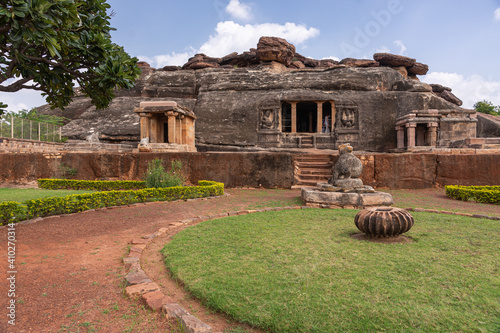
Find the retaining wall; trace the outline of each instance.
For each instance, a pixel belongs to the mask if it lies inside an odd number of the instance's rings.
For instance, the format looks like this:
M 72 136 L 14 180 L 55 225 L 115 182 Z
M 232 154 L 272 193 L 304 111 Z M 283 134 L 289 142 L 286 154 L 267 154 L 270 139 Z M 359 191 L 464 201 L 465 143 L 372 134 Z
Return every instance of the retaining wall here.
M 237 187 L 244 186 L 255 187 L 262 186 L 268 188 L 290 188 L 294 182 L 292 153 L 234 152 L 192 153 L 61 153 L 43 153 L 22 154 L 0 153 L 0 183 L 26 183 L 40 178 L 61 177 L 59 166 L 63 163 L 70 167 L 77 169 L 76 179 L 113 179 L 136 180 L 141 179 L 146 171 L 148 162 L 156 158 L 163 158 L 168 164 L 173 160 L 180 160 L 183 164 L 183 173 L 187 175 L 190 182 L 195 183 L 199 180 L 212 180 L 224 183 L 226 187 Z M 399 154 L 366 154 L 356 154 L 363 161 L 364 169 L 362 178 L 365 184 L 380 188 L 425 188 L 455 184 L 460 185 L 500 185 L 500 154 L 421 154 L 417 153 Z
M 54 152 L 58 152 L 62 150 L 64 145 L 63 143 L 45 142 L 43 141 L 29 140 L 13 138 L 0 137 L 0 152 L 19 153 L 35 153 Z

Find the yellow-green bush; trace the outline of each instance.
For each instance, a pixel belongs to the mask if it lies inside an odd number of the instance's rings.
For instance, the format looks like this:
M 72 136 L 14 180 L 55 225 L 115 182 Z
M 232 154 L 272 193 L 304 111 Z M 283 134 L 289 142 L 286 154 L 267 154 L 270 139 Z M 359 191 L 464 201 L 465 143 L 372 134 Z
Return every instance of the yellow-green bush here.
M 21 215 L 22 217 L 23 210 L 22 206 L 20 203 L 13 201 L 7 201 L 5 202 L 1 202 L 0 205 L 0 225 L 6 224 L 8 223 L 17 222 L 18 219 L 15 219 Z
M 483 203 L 500 204 L 500 186 L 470 186 L 450 185 L 445 187 L 446 195 L 452 198 L 465 201 L 472 200 Z
M 38 187 L 45 189 L 62 189 L 85 190 L 107 191 L 118 190 L 133 190 L 146 188 L 146 182 L 142 181 L 100 181 L 80 180 L 58 179 L 38 179 Z
M 111 191 L 71 195 L 64 197 L 43 198 L 39 199 L 26 201 L 27 209 L 27 216 L 31 218 L 39 216 L 44 216 L 73 213 L 91 209 L 113 206 L 125 205 L 133 203 L 152 201 L 168 201 L 197 198 L 211 196 L 218 196 L 224 194 L 224 184 L 210 181 L 199 181 L 199 186 L 176 187 L 162 188 L 150 188 L 139 190 Z

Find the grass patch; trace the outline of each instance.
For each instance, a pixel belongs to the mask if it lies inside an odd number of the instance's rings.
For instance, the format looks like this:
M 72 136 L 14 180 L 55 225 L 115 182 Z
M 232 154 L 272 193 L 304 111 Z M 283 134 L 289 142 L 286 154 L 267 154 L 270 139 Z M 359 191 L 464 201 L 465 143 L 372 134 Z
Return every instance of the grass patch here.
M 500 330 L 500 280 L 498 272 L 498 248 L 499 244 L 498 221 L 466 218 L 460 216 L 413 213 L 415 224 L 408 234 L 415 242 L 408 244 L 383 244 L 355 240 L 349 236 L 357 231 L 353 221 L 357 211 L 309 209 L 259 213 L 213 220 L 198 224 L 179 233 L 162 251 L 167 266 L 175 277 L 181 280 L 189 291 L 213 310 L 224 312 L 236 320 L 274 332 L 338 332 L 342 331 L 437 332 L 491 332 Z
M 28 200 L 52 197 L 64 197 L 69 195 L 76 194 L 91 193 L 96 191 L 80 190 L 49 190 L 33 188 L 26 189 L 10 188 L 0 188 L 0 202 L 9 201 L 23 202 Z

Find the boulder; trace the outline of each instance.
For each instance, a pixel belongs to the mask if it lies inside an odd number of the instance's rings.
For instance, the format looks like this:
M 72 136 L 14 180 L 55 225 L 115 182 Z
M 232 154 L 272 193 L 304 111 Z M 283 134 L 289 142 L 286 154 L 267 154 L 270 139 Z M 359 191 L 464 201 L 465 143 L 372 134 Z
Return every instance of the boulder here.
M 204 57 L 207 57 L 203 54 L 196 54 L 196 55 L 188 59 L 188 62 L 182 66 L 182 69 L 188 69 L 188 67 L 194 63 L 198 62 L 202 62 Z
M 337 61 L 330 59 L 324 59 L 319 61 L 320 65 L 319 67 L 330 68 L 335 66 L 338 65 L 338 61 Z
M 181 69 L 180 67 L 176 66 L 165 66 L 160 70 L 165 71 L 176 71 Z
M 220 66 L 216 63 L 202 62 L 195 62 L 187 67 L 187 69 L 191 69 L 195 70 L 207 68 L 213 68 L 218 67 Z
M 290 66 L 292 68 L 294 68 L 301 69 L 306 67 L 301 61 L 295 60 L 294 62 L 293 60 Z
M 416 61 L 415 59 L 404 56 L 391 54 L 389 53 L 377 53 L 373 55 L 374 60 L 379 62 L 381 66 L 400 67 L 398 66 L 410 67 L 414 65 L 415 65 Z
M 257 58 L 262 62 L 272 61 L 276 61 L 284 64 L 288 66 L 292 63 L 295 53 L 295 47 L 284 39 L 275 37 L 260 37 L 257 47 Z
M 227 68 L 240 67 L 248 67 L 259 64 L 255 50 L 254 51 L 246 52 L 242 54 L 238 54 L 236 51 L 222 58 L 220 62 L 221 67 Z
M 345 58 L 340 61 L 339 64 L 345 65 L 351 67 L 378 67 L 380 64 L 376 61 L 368 59 L 363 59 Z
M 464 103 L 461 100 L 448 90 L 445 90 L 439 94 L 439 96 L 447 101 L 452 103 L 458 106 L 460 106 Z
M 412 66 L 407 68 L 408 72 L 409 73 L 419 75 L 426 75 L 429 69 L 428 65 L 421 63 L 417 62 Z
M 392 67 L 392 68 L 400 73 L 405 79 L 408 78 L 408 73 L 407 68 L 403 66 L 398 66 L 400 67 Z
M 317 60 L 309 58 L 306 58 L 303 62 L 306 67 L 316 68 L 317 67 L 321 67 L 321 62 Z
M 432 91 L 436 93 L 441 93 L 446 90 L 447 91 L 452 91 L 452 89 L 448 87 L 440 85 L 441 84 L 430 84 L 431 88 L 432 86 Z
M 154 70 L 147 62 L 141 61 L 137 63 L 138 67 L 141 69 L 141 73 L 146 75 L 152 73 Z

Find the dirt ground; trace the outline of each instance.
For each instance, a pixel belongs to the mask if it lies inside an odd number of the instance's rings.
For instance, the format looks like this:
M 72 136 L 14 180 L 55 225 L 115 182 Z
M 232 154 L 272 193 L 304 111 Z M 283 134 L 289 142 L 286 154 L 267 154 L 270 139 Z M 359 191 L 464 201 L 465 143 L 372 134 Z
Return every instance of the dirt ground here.
M 301 205 L 300 190 L 226 189 L 227 196 L 211 199 L 148 204 L 95 211 L 47 219 L 32 224 L 16 225 L 15 230 L 16 245 L 15 254 L 15 267 L 17 271 L 15 285 L 15 327 L 7 323 L 7 313 L 9 284 L 5 282 L 8 276 L 8 231 L 6 227 L 0 227 L 0 332 L 180 332 L 176 322 L 169 322 L 163 316 L 145 309 L 139 300 L 130 300 L 124 294 L 124 270 L 122 259 L 127 253 L 130 240 L 152 233 L 172 222 L 199 216 L 248 209 L 256 209 L 264 207 Z M 190 312 L 213 327 L 215 333 L 239 326 L 223 315 L 214 313 L 202 306 L 185 292 L 179 284 L 169 279 L 168 273 L 163 265 L 160 250 L 172 235 L 181 229 L 177 229 L 154 240 L 143 256 L 142 265 L 149 277 L 160 285 L 163 293 L 179 303 Z M 445 197 L 443 188 L 442 189 L 390 191 L 395 198 L 396 206 L 432 208 L 495 216 L 500 216 L 500 206 L 456 201 Z M 247 327 L 241 326 L 251 332 L 260 332 Z

